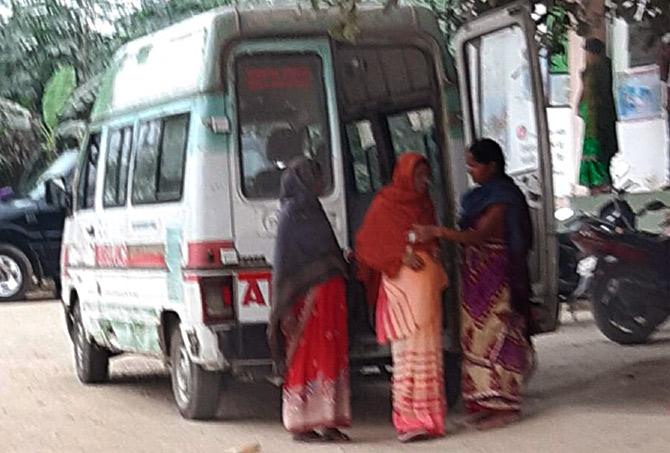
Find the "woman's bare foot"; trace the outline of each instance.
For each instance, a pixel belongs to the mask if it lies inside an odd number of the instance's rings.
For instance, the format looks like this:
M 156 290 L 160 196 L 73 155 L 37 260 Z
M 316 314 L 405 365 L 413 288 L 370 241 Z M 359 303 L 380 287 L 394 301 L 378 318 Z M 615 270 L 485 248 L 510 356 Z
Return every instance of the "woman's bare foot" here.
M 323 440 L 327 442 L 350 442 L 351 438 L 348 435 L 336 428 L 327 428 L 322 434 Z
M 522 418 L 519 412 L 504 412 L 502 413 L 492 413 L 488 416 L 483 418 L 473 426 L 478 430 L 482 431 L 501 428 L 518 421 Z
M 323 436 L 314 430 L 309 430 L 311 431 L 307 431 L 293 434 L 293 440 L 297 442 L 310 443 L 322 442 L 325 440 Z

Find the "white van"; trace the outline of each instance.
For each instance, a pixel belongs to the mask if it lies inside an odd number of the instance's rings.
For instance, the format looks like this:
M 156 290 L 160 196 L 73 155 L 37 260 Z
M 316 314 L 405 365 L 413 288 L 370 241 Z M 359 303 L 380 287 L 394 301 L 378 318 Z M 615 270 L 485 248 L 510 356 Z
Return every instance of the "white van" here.
M 435 18 L 426 8 L 402 7 L 386 12 L 381 8 L 361 9 L 357 43 L 336 41 L 330 33 L 340 20 L 336 11 L 260 10 L 217 9 L 127 44 L 117 54 L 100 90 L 78 167 L 72 213 L 66 223 L 62 256 L 62 297 L 75 350 L 77 375 L 83 383 L 101 382 L 109 379 L 109 358 L 122 352 L 140 353 L 163 358 L 171 367 L 172 386 L 179 410 L 186 418 L 208 418 L 216 415 L 221 376 L 246 377 L 268 374 L 271 364 L 266 338 L 273 245 L 277 221 L 279 182 L 285 163 L 299 153 L 319 160 L 328 178 L 328 190 L 322 201 L 342 248 L 350 246 L 375 191 L 389 181 L 396 156 L 408 150 L 425 153 L 434 168 L 434 197 L 442 223 L 453 225 L 459 196 L 468 186 L 464 162 L 464 141 L 488 135 L 504 143 L 512 172 L 531 197 L 539 241 L 533 263 L 536 303 L 547 330 L 555 329 L 557 308 L 551 172 L 545 112 L 531 19 L 524 8 L 515 6 L 484 16 L 462 30 L 458 39 L 458 65 L 461 87 L 446 76 L 451 65 Z M 360 287 L 352 280 L 349 285 L 352 364 L 386 363 L 389 351 L 376 345 Z M 458 307 L 456 286 L 446 298 L 448 338 L 458 338 Z M 457 283 L 456 252 L 450 249 L 445 264 Z M 447 345 L 457 353 L 458 340 Z

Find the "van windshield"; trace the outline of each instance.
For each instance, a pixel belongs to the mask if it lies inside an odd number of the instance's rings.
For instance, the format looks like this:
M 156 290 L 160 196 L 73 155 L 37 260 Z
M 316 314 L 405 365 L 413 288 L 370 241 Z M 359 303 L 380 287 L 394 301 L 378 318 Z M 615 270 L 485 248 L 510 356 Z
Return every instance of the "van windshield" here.
M 332 185 L 332 170 L 326 97 L 322 73 L 322 61 L 316 54 L 257 54 L 238 58 L 236 66 L 237 94 L 239 122 L 239 143 L 243 193 L 247 198 L 273 199 L 279 196 L 281 172 L 294 157 L 306 156 L 314 159 L 321 164 L 324 175 L 324 190 L 329 191 Z

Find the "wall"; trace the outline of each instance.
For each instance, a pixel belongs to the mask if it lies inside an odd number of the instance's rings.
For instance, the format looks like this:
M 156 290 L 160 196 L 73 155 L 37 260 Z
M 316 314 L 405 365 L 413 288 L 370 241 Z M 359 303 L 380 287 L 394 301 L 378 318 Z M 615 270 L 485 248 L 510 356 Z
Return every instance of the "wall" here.
M 615 185 L 619 186 L 631 179 L 635 185 L 634 191 L 647 191 L 658 190 L 669 182 L 668 170 L 670 166 L 667 118 L 658 118 L 633 122 L 618 122 L 617 129 L 619 140 L 620 154 L 613 162 L 613 173 Z M 569 38 L 569 64 L 571 80 L 572 102 L 572 116 L 571 120 L 573 148 L 564 152 L 564 156 L 572 158 L 572 174 L 569 173 L 570 168 L 564 164 L 563 176 L 558 176 L 555 171 L 555 177 L 562 179 L 555 184 L 556 192 L 561 192 L 559 185 L 565 188 L 566 180 L 572 177 L 574 195 L 580 196 L 588 194 L 586 188 L 577 185 L 583 137 L 583 123 L 576 112 L 581 92 L 581 74 L 585 65 L 585 57 L 583 47 L 584 39 L 571 32 Z M 606 35 L 608 39 L 608 51 L 612 59 L 614 74 L 629 70 L 628 38 L 629 34 L 628 25 L 622 20 L 615 20 L 608 28 Z M 555 118 L 554 125 L 570 120 L 566 118 L 560 119 Z
M 667 119 L 663 118 L 635 121 L 619 121 L 617 127 L 620 150 L 620 154 L 613 163 L 612 169 L 615 183 L 624 184 L 629 180 L 636 184 L 635 191 L 649 191 L 658 190 L 668 182 L 668 169 L 670 165 L 668 157 L 668 142 Z M 630 60 L 628 41 L 629 29 L 625 21 L 617 19 L 610 26 L 610 46 L 615 74 L 630 70 L 629 64 Z

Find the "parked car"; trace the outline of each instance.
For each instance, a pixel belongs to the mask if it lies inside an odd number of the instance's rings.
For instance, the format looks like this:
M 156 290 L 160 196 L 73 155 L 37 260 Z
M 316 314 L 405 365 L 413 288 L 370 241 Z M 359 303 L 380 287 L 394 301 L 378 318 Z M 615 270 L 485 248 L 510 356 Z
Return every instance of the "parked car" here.
M 25 294 L 33 285 L 40 284 L 47 279 L 54 279 L 58 288 L 60 283 L 60 247 L 66 210 L 64 206 L 48 203 L 46 193 L 46 182 L 60 177 L 66 185 L 72 180 L 78 152 L 74 149 L 64 152 L 42 171 L 37 171 L 29 190 L 13 194 L 0 202 L 0 302 L 24 299 Z

